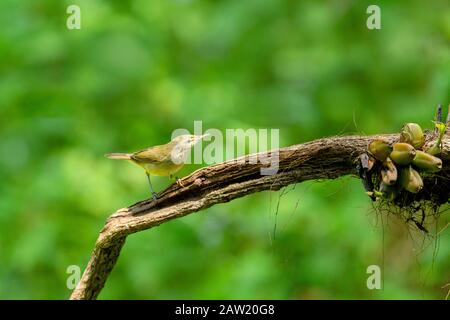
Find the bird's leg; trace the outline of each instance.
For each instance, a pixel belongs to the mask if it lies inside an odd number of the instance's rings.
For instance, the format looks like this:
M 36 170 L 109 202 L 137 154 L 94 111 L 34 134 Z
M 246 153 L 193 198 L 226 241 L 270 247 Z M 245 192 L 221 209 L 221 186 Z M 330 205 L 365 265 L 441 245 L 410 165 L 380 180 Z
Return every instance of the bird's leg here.
M 148 172 L 146 172 L 146 173 L 148 180 L 150 188 L 151 194 L 154 200 L 158 199 L 157 198 L 157 194 L 158 193 L 154 192 L 150 178 L 150 176 Z

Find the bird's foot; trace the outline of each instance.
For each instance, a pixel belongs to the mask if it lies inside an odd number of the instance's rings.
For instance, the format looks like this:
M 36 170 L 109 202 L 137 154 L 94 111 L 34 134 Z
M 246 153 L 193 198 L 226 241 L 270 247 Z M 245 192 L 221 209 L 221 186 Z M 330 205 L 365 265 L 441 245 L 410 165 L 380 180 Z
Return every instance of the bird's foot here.
M 184 188 L 185 187 L 180 178 L 176 178 L 176 182 L 179 186 Z
M 159 195 L 155 192 L 151 192 L 151 193 L 153 200 L 157 200 L 158 196 Z

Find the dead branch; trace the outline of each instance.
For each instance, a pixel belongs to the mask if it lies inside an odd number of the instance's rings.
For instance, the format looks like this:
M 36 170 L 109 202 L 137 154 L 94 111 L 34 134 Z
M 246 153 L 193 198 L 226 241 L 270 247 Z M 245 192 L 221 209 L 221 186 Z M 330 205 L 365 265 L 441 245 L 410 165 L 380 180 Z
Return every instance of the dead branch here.
M 255 160 L 263 155 L 270 156 L 271 152 L 255 154 L 203 168 L 182 179 L 183 188 L 175 184 L 164 191 L 156 201 L 144 200 L 126 208 L 120 209 L 108 218 L 104 227 L 100 233 L 89 262 L 79 283 L 71 295 L 70 299 L 96 299 L 107 279 L 118 258 L 127 236 L 133 233 L 152 228 L 170 220 L 182 217 L 188 214 L 199 211 L 220 203 L 224 203 L 250 194 L 267 190 L 277 190 L 291 184 L 308 180 L 327 179 L 332 179 L 347 175 L 356 173 L 354 162 L 358 155 L 366 151 L 368 143 L 376 138 L 383 138 L 392 141 L 397 140 L 398 134 L 392 135 L 362 136 L 349 136 L 325 138 L 310 142 L 279 149 L 279 169 L 276 175 L 262 176 L 259 169 L 266 166 Z M 444 156 L 447 160 L 450 144 L 449 140 L 444 140 Z

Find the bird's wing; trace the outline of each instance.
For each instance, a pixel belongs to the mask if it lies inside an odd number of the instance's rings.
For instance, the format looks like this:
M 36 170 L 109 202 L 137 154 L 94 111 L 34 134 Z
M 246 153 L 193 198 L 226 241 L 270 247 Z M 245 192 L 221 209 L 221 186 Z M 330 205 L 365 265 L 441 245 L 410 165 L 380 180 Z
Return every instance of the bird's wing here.
M 145 149 L 137 152 L 131 155 L 131 159 L 132 159 L 138 162 L 148 163 L 152 163 L 166 161 L 171 158 L 170 152 L 167 152 L 167 148 L 168 149 L 166 145 L 162 145 L 160 146 L 156 146 Z

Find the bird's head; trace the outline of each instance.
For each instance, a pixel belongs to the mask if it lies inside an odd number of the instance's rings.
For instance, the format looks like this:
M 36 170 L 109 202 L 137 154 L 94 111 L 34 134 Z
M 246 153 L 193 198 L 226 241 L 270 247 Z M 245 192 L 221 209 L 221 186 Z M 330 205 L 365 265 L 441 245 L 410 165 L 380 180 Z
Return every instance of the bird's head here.
M 206 137 L 211 136 L 208 134 L 204 134 L 206 135 L 182 135 L 178 136 L 171 141 L 176 142 L 179 147 L 184 148 L 189 148 L 193 146 L 201 140 Z

